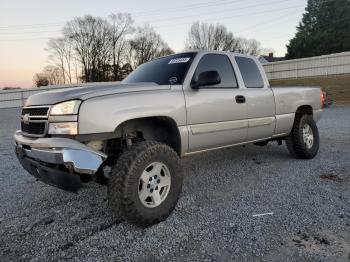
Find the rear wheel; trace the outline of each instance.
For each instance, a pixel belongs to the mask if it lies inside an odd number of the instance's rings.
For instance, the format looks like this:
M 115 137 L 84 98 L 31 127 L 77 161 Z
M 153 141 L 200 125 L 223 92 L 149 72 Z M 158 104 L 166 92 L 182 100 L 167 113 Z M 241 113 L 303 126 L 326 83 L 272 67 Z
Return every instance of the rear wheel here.
M 183 173 L 178 155 L 169 146 L 155 142 L 141 142 L 132 146 L 121 155 L 116 164 L 112 169 L 110 179 L 108 183 L 108 196 L 109 204 L 115 214 L 120 218 L 124 218 L 128 221 L 139 226 L 149 226 L 166 219 L 173 210 L 176 204 L 182 188 Z
M 297 113 L 294 123 L 293 128 L 290 134 L 286 140 L 287 147 L 290 153 L 297 158 L 310 159 L 314 158 L 317 155 L 319 147 L 319 135 L 317 126 L 315 122 L 312 117 L 312 116 L 304 114 L 305 115 L 298 115 Z

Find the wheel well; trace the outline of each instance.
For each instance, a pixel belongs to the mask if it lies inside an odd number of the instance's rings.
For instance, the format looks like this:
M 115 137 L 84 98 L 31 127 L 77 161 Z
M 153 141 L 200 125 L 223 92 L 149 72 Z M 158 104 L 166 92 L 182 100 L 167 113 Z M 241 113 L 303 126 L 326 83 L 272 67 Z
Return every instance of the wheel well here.
M 160 142 L 164 143 L 173 148 L 178 155 L 182 154 L 181 153 L 181 140 L 179 131 L 177 125 L 175 121 L 169 117 L 158 116 L 156 117 L 148 117 L 129 120 L 122 123 L 116 128 L 114 137 L 118 138 L 136 140 L 151 140 Z
M 313 114 L 313 108 L 309 105 L 305 105 L 298 107 L 298 109 L 296 110 L 296 114 L 301 115 L 307 114 L 312 116 Z

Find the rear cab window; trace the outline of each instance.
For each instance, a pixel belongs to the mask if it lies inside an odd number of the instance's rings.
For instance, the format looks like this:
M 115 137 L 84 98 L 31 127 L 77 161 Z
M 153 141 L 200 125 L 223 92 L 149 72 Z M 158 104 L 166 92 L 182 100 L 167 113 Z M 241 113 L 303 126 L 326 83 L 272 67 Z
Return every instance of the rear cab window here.
M 264 82 L 259 69 L 256 63 L 253 59 L 245 57 L 237 56 L 236 55 L 235 60 L 236 61 L 242 76 L 246 88 L 263 88 L 264 86 Z

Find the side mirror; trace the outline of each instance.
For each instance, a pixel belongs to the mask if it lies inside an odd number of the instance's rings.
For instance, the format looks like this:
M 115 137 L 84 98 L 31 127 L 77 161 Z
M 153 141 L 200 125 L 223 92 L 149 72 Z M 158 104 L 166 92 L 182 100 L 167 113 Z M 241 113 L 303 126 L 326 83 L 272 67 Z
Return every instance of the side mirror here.
M 193 89 L 197 89 L 202 86 L 207 86 L 219 84 L 221 82 L 221 78 L 218 72 L 216 71 L 204 71 L 199 74 L 198 79 L 196 82 L 191 83 L 191 86 Z

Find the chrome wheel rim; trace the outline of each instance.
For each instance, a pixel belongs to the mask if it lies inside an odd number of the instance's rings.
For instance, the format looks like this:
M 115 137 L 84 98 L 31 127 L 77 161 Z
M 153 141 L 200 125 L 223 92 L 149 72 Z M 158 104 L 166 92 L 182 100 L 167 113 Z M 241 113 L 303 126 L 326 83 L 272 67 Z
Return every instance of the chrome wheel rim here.
M 311 149 L 313 145 L 314 141 L 314 137 L 313 132 L 309 124 L 304 124 L 303 129 L 303 139 L 305 146 L 306 144 L 307 149 Z
M 138 194 L 141 202 L 144 206 L 151 208 L 159 206 L 166 198 L 169 192 L 171 184 L 171 178 L 170 171 L 164 163 L 158 162 L 153 162 L 145 168 L 141 175 L 139 182 Z

